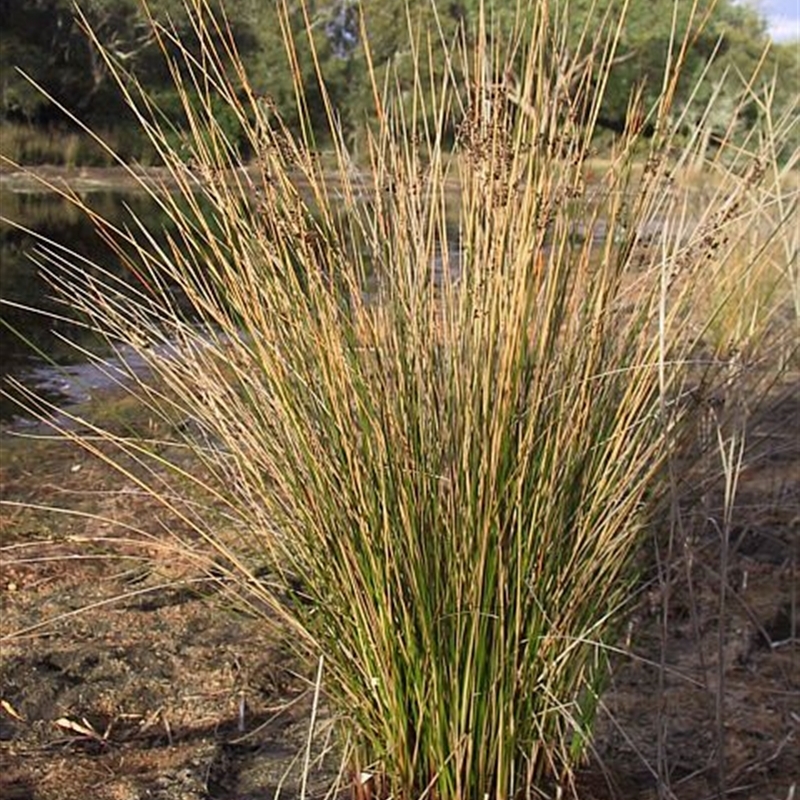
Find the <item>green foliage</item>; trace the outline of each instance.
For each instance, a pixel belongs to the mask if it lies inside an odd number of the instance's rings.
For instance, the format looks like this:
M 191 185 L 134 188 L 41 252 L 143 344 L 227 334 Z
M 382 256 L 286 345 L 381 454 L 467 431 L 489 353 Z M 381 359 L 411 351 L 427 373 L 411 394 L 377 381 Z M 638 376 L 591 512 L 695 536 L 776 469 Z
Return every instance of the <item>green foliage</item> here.
M 463 72 L 456 53 L 448 65 L 444 57 L 446 47 L 457 40 L 474 41 L 479 33 L 477 0 L 438 5 L 427 0 L 326 0 L 309 5 L 308 16 L 321 75 L 334 110 L 353 146 L 364 139 L 365 125 L 374 124 L 373 90 L 361 36 L 366 32 L 377 85 L 389 79 L 410 100 L 415 80 L 440 84 L 446 71 Z M 764 23 L 750 7 L 727 0 L 677 3 L 673 30 L 673 0 L 630 4 L 598 119 L 599 125 L 619 133 L 624 127 L 631 97 L 641 91 L 643 108 L 648 111 L 659 95 L 671 41 L 681 41 L 689 30 L 699 31 L 690 39 L 672 113 L 684 116 L 684 129 L 691 129 L 712 93 L 721 94 L 718 114 L 710 123 L 719 134 L 728 126 L 726 116 L 741 87 L 741 75 L 751 75 L 767 43 Z M 51 125 L 61 113 L 14 68 L 22 69 L 90 125 L 130 127 L 131 122 L 98 49 L 89 45 L 73 15 L 70 0 L 37 0 L 25 4 L 0 0 L 0 117 Z M 301 121 L 296 117 L 293 79 L 286 58 L 276 3 L 226 0 L 224 7 L 240 53 L 256 90 L 267 96 L 295 132 Z M 171 90 L 171 79 L 139 0 L 85 0 L 79 5 L 108 55 L 163 100 Z M 590 56 L 592 33 L 607 14 L 610 20 L 619 19 L 626 4 L 621 0 L 578 0 L 548 4 L 552 56 L 557 41 L 565 43 L 573 65 Z M 320 136 L 319 147 L 329 147 L 325 106 L 310 50 L 300 35 L 306 24 L 301 5 L 294 4 L 286 21 L 295 38 L 300 69 L 306 89 L 310 122 Z M 776 70 L 787 76 L 774 103 L 791 102 L 789 94 L 796 93 L 796 49 L 775 46 L 762 69 L 765 80 Z M 488 6 L 495 46 L 514 48 L 511 34 L 519 14 L 516 2 L 497 0 Z M 188 18 L 179 0 L 171 0 L 152 9 L 156 21 L 190 37 Z M 430 47 L 436 56 L 414 73 L 415 53 Z M 754 108 L 740 108 L 742 129 L 753 127 Z M 585 80 L 582 88 L 574 81 L 572 91 L 577 94 L 587 89 Z M 692 89 L 707 69 L 698 95 Z M 519 68 L 519 59 L 509 63 L 512 72 Z
M 169 146 L 176 152 L 182 152 L 188 162 L 193 156 L 193 149 L 191 145 L 191 133 L 188 126 L 186 103 L 193 107 L 202 105 L 198 91 L 191 91 L 182 96 L 174 88 L 148 93 L 149 100 L 158 111 L 164 129 L 169 131 Z M 208 107 L 210 115 L 215 121 L 220 133 L 230 144 L 233 149 L 243 155 L 239 149 L 245 144 L 242 127 L 236 114 L 231 111 L 226 102 L 212 96 Z
M 170 96 L 174 89 L 154 23 L 161 25 L 190 41 L 191 37 L 189 16 L 180 0 L 159 3 L 147 12 L 139 0 L 85 0 L 77 6 L 97 38 L 96 44 L 91 43 L 71 0 L 36 0 L 23 4 L 7 0 L 0 0 L 0 121 L 21 122 L 52 130 L 61 127 L 67 134 L 74 133 L 74 126 L 67 124 L 59 106 L 67 108 L 83 122 L 96 129 L 112 130 L 112 140 L 127 140 L 121 156 L 149 160 L 147 140 L 136 130 L 137 126 L 110 72 L 109 60 L 147 86 L 167 108 L 177 109 L 177 98 Z M 252 31 L 264 20 L 250 13 L 251 2 L 226 2 L 228 13 L 242 12 L 230 22 L 235 27 L 238 50 L 245 55 L 259 50 L 263 44 Z M 226 119 L 230 135 L 236 136 L 231 119 Z M 63 155 L 50 163 L 63 161 Z

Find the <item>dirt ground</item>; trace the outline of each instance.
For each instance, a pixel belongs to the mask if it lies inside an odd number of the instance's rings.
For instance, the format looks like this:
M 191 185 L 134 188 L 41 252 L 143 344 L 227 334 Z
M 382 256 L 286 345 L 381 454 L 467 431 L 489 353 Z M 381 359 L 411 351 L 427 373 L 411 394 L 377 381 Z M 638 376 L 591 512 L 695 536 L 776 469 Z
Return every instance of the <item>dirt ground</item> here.
M 17 504 L 2 508 L 0 586 L 0 797 L 6 800 L 250 800 L 302 796 L 301 778 L 311 724 L 314 668 L 297 663 L 283 637 L 260 617 L 235 609 L 186 555 L 165 550 L 169 538 L 162 508 L 127 480 L 64 442 L 24 439 L 2 432 L 2 499 Z M 697 800 L 724 797 L 760 800 L 792 800 L 800 795 L 800 649 L 797 630 L 800 533 L 800 381 L 784 385 L 768 408 L 749 427 L 750 451 L 741 477 L 727 557 L 722 547 L 722 488 L 715 488 L 687 508 L 670 544 L 664 523 L 641 579 L 640 593 L 606 694 L 592 762 L 579 774 L 579 796 L 585 800 Z M 324 797 L 339 767 L 324 706 L 313 729 L 307 798 Z M 156 534 L 149 550 L 131 540 L 133 527 Z M 59 515 L 40 506 L 67 507 L 79 514 Z

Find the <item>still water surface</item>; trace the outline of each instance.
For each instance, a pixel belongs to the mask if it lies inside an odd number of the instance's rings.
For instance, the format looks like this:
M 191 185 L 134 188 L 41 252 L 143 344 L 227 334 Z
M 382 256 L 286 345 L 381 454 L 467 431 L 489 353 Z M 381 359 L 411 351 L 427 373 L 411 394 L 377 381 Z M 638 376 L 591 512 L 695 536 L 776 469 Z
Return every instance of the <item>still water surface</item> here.
M 0 309 L 0 381 L 6 382 L 11 375 L 58 405 L 67 405 L 80 402 L 97 390 L 113 382 L 90 364 L 68 340 L 90 351 L 102 353 L 102 344 L 68 319 L 75 312 L 57 299 L 36 261 L 46 240 L 66 247 L 75 254 L 133 283 L 133 279 L 108 245 L 103 242 L 86 213 L 55 193 L 14 192 L 0 185 L 0 215 L 12 222 L 0 221 L 0 296 L 4 301 Z M 172 223 L 145 192 L 94 191 L 83 196 L 85 201 L 103 220 L 122 228 L 134 218 L 153 235 L 164 238 Z M 459 269 L 457 247 L 453 246 L 447 267 L 440 258 L 432 266 L 433 280 L 441 280 L 445 268 L 452 274 Z M 7 422 L 15 416 L 15 406 L 0 396 L 0 422 Z M 135 358 L 135 353 L 125 353 L 126 363 Z
M 57 404 L 64 405 L 82 401 L 88 395 L 113 381 L 87 363 L 85 357 L 65 340 L 76 342 L 83 348 L 96 352 L 103 345 L 67 318 L 75 313 L 57 300 L 35 261 L 45 239 L 61 245 L 99 266 L 133 282 L 117 255 L 100 238 L 88 216 L 68 201 L 54 193 L 12 191 L 0 183 L 0 297 L 4 302 L 0 306 L 0 380 L 4 384 L 9 376 L 16 378 Z M 153 236 L 164 238 L 172 223 L 145 192 L 119 191 L 91 191 L 82 198 L 98 215 L 112 224 L 123 227 L 135 217 Z M 445 269 L 452 277 L 461 270 L 456 230 L 449 232 L 452 237 L 450 261 L 445 265 L 440 258 L 432 265 L 432 279 L 440 280 Z M 15 416 L 15 406 L 0 396 L 0 422 L 6 423 Z M 589 235 L 601 241 L 604 237 L 602 221 Z
M 15 192 L 0 187 L 0 223 L 0 322 L 0 381 L 12 376 L 35 388 L 55 402 L 76 402 L 103 382 L 101 376 L 91 374 L 79 353 L 65 342 L 65 338 L 78 342 L 83 347 L 95 350 L 100 346 L 86 331 L 64 318 L 73 315 L 56 297 L 36 262 L 44 239 L 67 247 L 75 253 L 123 277 L 126 272 L 118 258 L 100 238 L 88 216 L 63 198 L 53 193 Z M 150 231 L 164 234 L 169 222 L 147 195 L 141 192 L 98 191 L 86 196 L 88 204 L 111 223 L 122 225 L 130 221 L 132 212 Z M 7 400 L 0 397 L 0 421 L 6 422 L 14 416 L 14 406 Z

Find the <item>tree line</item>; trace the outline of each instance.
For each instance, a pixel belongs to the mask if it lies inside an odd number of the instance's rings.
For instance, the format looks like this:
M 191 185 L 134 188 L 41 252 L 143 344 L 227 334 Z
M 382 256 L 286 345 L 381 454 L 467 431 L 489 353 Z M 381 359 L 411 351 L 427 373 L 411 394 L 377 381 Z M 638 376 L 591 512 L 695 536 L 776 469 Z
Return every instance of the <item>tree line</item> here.
M 699 108 L 707 97 L 718 96 L 715 124 L 724 130 L 731 122 L 725 96 L 734 97 L 759 64 L 762 81 L 775 80 L 776 107 L 792 103 L 800 83 L 800 58 L 796 44 L 773 44 L 761 63 L 768 36 L 765 22 L 753 5 L 717 0 L 690 20 L 693 2 L 654 1 L 630 4 L 598 123 L 613 132 L 623 129 L 631 95 L 641 91 L 644 108 L 656 98 L 671 47 L 674 10 L 678 37 L 708 11 L 703 29 L 691 38 L 683 81 L 677 88 L 678 110 L 692 98 Z M 308 0 L 304 8 L 298 0 L 289 0 L 288 13 L 297 44 L 299 67 L 308 88 L 312 117 L 322 121 L 325 107 L 319 94 L 306 31 L 309 25 L 330 96 L 345 132 L 357 132 L 370 112 L 372 93 L 367 76 L 362 38 L 368 36 L 372 60 L 380 80 L 389 72 L 399 88 L 414 75 L 412 49 L 433 42 L 434 48 L 476 36 L 481 0 Z M 97 49 L 90 44 L 70 0 L 0 0 L 0 123 L 17 123 L 51 129 L 66 126 L 61 104 L 95 129 L 128 131 L 134 129 L 122 97 Z M 180 129 L 181 105 L 148 18 L 148 12 L 161 24 L 172 26 L 189 43 L 192 39 L 190 21 L 182 0 L 158 0 L 147 12 L 139 0 L 80 0 L 79 5 L 89 25 L 114 59 L 144 84 L 159 107 Z M 222 5 L 253 86 L 290 120 L 294 102 L 292 80 L 282 41 L 276 0 L 224 0 Z M 593 18 L 620 13 L 624 0 L 571 0 L 567 16 L 558 12 L 566 3 L 552 2 L 555 33 L 577 62 L 588 47 Z M 496 0 L 486 4 L 498 34 L 512 27 L 517 0 Z M 758 104 L 736 109 L 738 125 L 747 129 L 760 113 Z M 692 95 L 697 79 L 703 76 L 701 93 Z M 236 138 L 235 121 L 230 119 L 231 135 Z

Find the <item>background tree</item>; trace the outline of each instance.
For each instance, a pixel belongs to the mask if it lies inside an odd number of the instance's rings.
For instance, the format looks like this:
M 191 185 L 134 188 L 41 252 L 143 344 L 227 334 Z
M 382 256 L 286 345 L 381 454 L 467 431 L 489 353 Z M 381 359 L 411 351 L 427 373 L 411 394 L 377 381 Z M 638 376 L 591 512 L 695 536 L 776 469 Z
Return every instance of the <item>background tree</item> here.
M 322 131 L 325 111 L 308 45 L 308 24 L 335 112 L 351 141 L 355 141 L 374 111 L 361 40 L 367 34 L 379 80 L 391 80 L 410 95 L 414 48 L 439 50 L 475 36 L 481 0 L 308 0 L 304 11 L 300 0 L 290 0 L 287 11 L 314 121 Z M 753 8 L 726 0 L 703 0 L 692 18 L 692 3 L 656 0 L 630 4 L 599 124 L 614 131 L 622 131 L 631 94 L 641 90 L 645 109 L 656 100 L 675 25 L 676 39 L 707 16 L 704 27 L 692 40 L 682 83 L 677 88 L 675 111 L 682 114 L 697 76 L 706 73 L 702 96 L 694 96 L 699 108 L 716 92 L 719 96 L 712 125 L 723 128 L 729 123 L 725 100 L 757 66 L 768 41 L 765 23 Z M 121 97 L 109 81 L 105 66 L 77 23 L 70 0 L 0 0 L 0 121 L 23 121 L 45 127 L 64 121 L 61 112 L 20 74 L 18 67 L 90 125 L 106 128 L 130 127 Z M 182 124 L 179 102 L 139 0 L 81 0 L 79 6 L 111 55 L 146 86 L 177 127 Z M 277 1 L 221 0 L 252 82 L 293 124 L 294 92 L 281 32 Z M 595 29 L 604 15 L 619 16 L 624 0 L 571 0 L 566 17 L 561 13 L 566 4 L 553 2 L 549 5 L 554 53 L 549 69 L 561 69 L 568 59 L 578 63 L 588 57 Z M 799 62 L 796 47 L 775 45 L 762 68 L 764 80 L 777 75 L 776 94 L 785 103 L 796 94 Z M 163 0 L 150 9 L 160 22 L 184 32 L 189 24 L 182 0 Z M 518 11 L 516 0 L 496 0 L 486 8 L 500 32 L 511 29 Z M 427 74 L 427 61 L 417 79 L 441 80 L 445 58 L 431 60 L 436 75 Z M 746 129 L 758 113 L 756 106 L 743 110 L 737 124 Z M 692 124 L 699 112 L 686 115 Z M 457 59 L 450 65 L 460 70 Z

